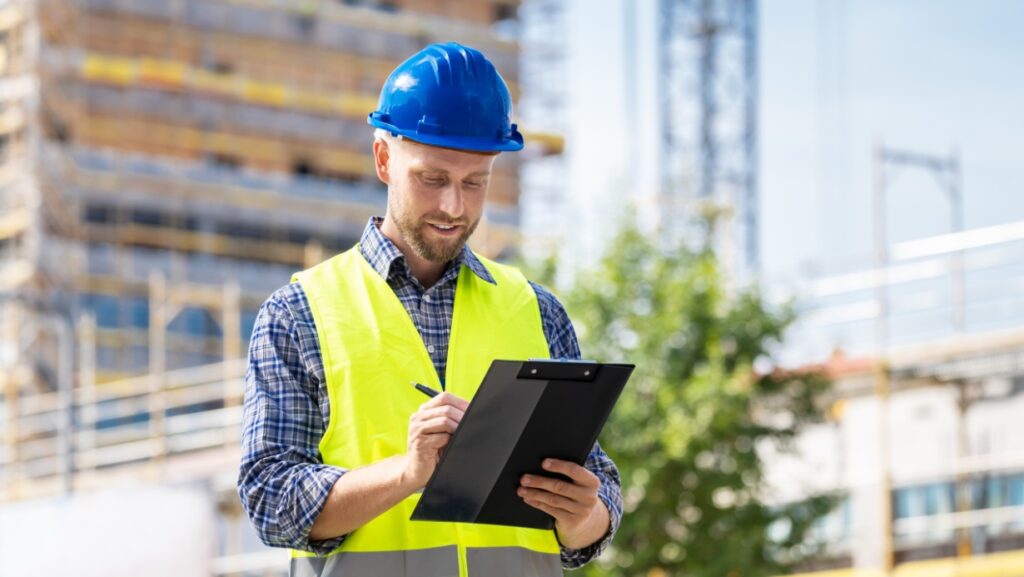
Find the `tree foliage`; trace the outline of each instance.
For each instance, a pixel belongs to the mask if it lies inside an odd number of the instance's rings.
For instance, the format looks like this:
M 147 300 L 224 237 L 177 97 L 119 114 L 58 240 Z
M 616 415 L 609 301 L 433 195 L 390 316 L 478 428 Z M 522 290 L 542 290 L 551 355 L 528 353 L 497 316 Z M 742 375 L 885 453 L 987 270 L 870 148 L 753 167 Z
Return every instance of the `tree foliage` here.
M 801 555 L 809 528 L 833 503 L 826 495 L 789 505 L 772 504 L 764 483 L 764 465 L 757 449 L 770 442 L 785 447 L 805 425 L 820 419 L 820 401 L 829 384 L 824 375 L 815 371 L 789 372 L 773 369 L 772 352 L 795 317 L 791 307 L 772 308 L 755 288 L 729 290 L 716 256 L 711 249 L 665 251 L 655 246 L 636 228 L 624 229 L 594 269 L 579 273 L 565 300 L 587 358 L 635 363 L 637 368 L 603 432 L 600 442 L 621 468 L 626 514 L 610 551 L 586 570 L 593 575 L 632 575 L 753 576 L 780 574 Z

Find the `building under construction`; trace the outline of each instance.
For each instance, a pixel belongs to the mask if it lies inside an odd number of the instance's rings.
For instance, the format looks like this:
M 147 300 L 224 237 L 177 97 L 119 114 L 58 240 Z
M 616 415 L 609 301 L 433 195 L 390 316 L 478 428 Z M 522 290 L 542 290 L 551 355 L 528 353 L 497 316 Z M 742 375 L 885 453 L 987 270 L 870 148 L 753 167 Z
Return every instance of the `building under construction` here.
M 365 121 L 388 74 L 398 63 L 431 42 L 459 41 L 483 50 L 503 74 L 515 101 L 519 94 L 518 0 L 443 2 L 435 0 L 21 0 L 0 5 L 0 381 L 0 504 L 145 480 L 154 486 L 200 487 L 197 514 L 212 503 L 215 551 L 195 555 L 198 573 L 229 574 L 280 570 L 280 558 L 245 555 L 263 548 L 251 538 L 234 494 L 246 342 L 260 304 L 272 291 L 288 282 L 291 275 L 355 244 L 370 215 L 384 214 L 387 190 L 376 180 L 371 153 L 372 131 Z M 471 243 L 478 252 L 498 260 L 516 255 L 519 245 L 519 172 L 522 155 L 507 154 L 496 160 L 485 216 Z M 560 138 L 526 131 L 527 157 L 560 153 Z
M 791 361 L 829 356 L 825 366 L 836 380 L 827 421 L 808 428 L 795 443 L 796 453 L 768 455 L 768 475 L 776 499 L 794 503 L 814 493 L 836 495 L 839 506 L 819 523 L 806 552 L 814 554 L 804 577 L 903 577 L 949 575 L 964 577 L 1020 577 L 1024 572 L 1024 419 L 1024 296 L 1019 289 L 1024 263 L 1024 221 L 965 231 L 954 225 L 951 233 L 888 245 L 880 234 L 875 268 L 817 279 L 801 289 L 801 318 L 786 344 Z M 884 181 L 879 180 L 878 196 L 884 196 Z M 929 165 L 947 170 L 940 161 Z
M 386 193 L 374 177 L 366 118 L 389 71 L 402 59 L 432 41 L 458 40 L 484 49 L 507 80 L 515 98 L 529 85 L 549 91 L 532 94 L 542 111 L 556 106 L 561 93 L 540 74 L 519 73 L 518 0 L 16 0 L 0 4 L 0 574 L 278 575 L 287 567 L 287 553 L 263 548 L 243 517 L 235 490 L 245 360 L 241 360 L 258 305 L 292 274 L 354 243 L 370 215 L 383 213 Z M 800 456 L 774 455 L 768 465 L 777 498 L 792 501 L 817 492 L 837 492 L 842 504 L 817 529 L 825 546 L 805 569 L 822 577 L 1024 576 L 1024 302 L 1019 287 L 1024 224 L 975 230 L 896 245 L 875 269 L 834 278 L 817 279 L 802 304 L 801 324 L 788 345 L 791 351 L 820 355 L 822 345 L 847 350 L 830 363 L 838 379 L 830 419 L 797 440 Z M 666 167 L 666 177 L 701 182 L 707 197 L 755 198 L 753 117 L 738 116 L 749 104 L 753 83 L 730 95 L 732 118 L 745 118 L 716 150 L 682 146 L 695 138 L 683 133 L 674 142 L 679 152 L 702 150 L 704 162 Z M 530 151 L 500 156 L 485 219 L 474 238 L 474 248 L 491 257 L 509 256 L 519 250 L 519 163 L 544 156 L 535 178 L 547 182 L 562 148 L 558 137 L 526 133 Z M 685 124 L 689 110 L 716 91 L 679 91 L 671 104 L 682 124 L 718 135 L 709 117 L 703 124 Z M 756 263 L 756 213 L 743 213 L 737 262 Z M 559 29 L 538 32 L 545 43 L 531 49 L 538 61 L 561 62 Z M 693 56 L 690 44 L 711 45 L 713 38 L 694 36 L 661 46 L 666 55 Z M 744 148 L 739 167 L 711 165 L 709 151 Z M 541 0 L 526 4 L 541 19 L 561 18 L 561 1 Z M 676 19 L 693 12 L 712 13 L 711 3 L 676 3 Z M 749 42 L 725 55 L 736 65 L 756 50 Z M 957 329 L 922 335 L 919 328 L 943 323 Z M 52 555 L 41 547 L 54 542 L 67 555 Z M 673 78 L 681 78 L 687 62 L 679 59 Z M 660 29 L 662 43 L 674 29 Z

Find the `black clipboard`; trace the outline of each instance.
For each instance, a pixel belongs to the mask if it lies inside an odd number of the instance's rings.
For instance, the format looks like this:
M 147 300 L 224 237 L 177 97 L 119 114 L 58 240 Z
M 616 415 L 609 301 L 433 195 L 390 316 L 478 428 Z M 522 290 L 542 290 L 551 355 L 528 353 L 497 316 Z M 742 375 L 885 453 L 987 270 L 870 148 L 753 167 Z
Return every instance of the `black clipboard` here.
M 518 361 L 494 360 L 489 370 L 449 443 L 411 516 L 412 520 L 492 524 L 544 529 L 554 528 L 553 517 L 526 504 L 516 493 L 523 473 L 560 477 L 541 468 L 542 459 L 549 457 L 584 463 L 634 368 L 626 364 L 602 364 L 586 361 Z

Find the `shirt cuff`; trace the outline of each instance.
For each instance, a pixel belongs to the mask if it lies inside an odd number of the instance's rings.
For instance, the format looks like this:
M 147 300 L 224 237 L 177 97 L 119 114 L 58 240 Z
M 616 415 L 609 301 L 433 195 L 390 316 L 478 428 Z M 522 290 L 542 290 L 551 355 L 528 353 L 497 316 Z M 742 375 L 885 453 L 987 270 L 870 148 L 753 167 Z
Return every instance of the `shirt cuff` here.
M 309 540 L 309 534 L 314 524 L 327 502 L 330 492 L 335 484 L 348 470 L 330 466 L 318 467 L 313 479 L 309 479 L 312 491 L 309 497 L 309 502 L 317 504 L 311 510 L 312 514 L 304 517 L 306 525 L 302 527 L 302 542 L 298 548 L 319 555 L 326 555 L 339 548 L 347 535 L 343 535 L 323 540 Z
M 578 569 L 599 556 L 609 545 L 621 521 L 621 509 L 614 506 L 615 499 L 613 495 L 605 493 L 603 484 L 598 496 L 609 511 L 609 527 L 604 536 L 590 545 L 579 549 L 573 549 L 561 546 L 561 558 L 563 569 Z

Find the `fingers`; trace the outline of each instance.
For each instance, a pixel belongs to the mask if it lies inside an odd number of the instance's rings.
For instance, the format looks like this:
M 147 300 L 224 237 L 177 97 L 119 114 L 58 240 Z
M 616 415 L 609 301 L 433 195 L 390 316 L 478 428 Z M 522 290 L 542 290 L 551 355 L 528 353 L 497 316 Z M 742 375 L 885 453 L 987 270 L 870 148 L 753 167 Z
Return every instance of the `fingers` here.
M 463 412 L 467 410 L 469 404 L 466 400 L 446 392 L 442 392 L 429 400 L 420 406 L 420 410 L 443 406 L 451 406 Z
M 567 514 L 575 516 L 588 514 L 599 502 L 596 489 L 579 487 L 561 480 L 530 476 L 530 482 L 518 488 L 517 493 L 528 504 L 534 506 L 538 503 L 562 511 L 563 516 Z M 556 489 L 551 491 L 548 487 Z M 546 510 L 550 514 L 555 515 Z
M 468 406 L 466 401 L 448 393 L 440 393 L 422 405 L 409 419 L 408 442 L 403 475 L 411 487 L 420 488 L 425 484 L 434 470 L 444 448 L 448 445 Z
M 584 487 L 597 489 L 600 485 L 600 479 L 593 473 L 584 467 L 572 462 L 555 459 L 545 459 L 541 466 L 546 470 L 565 475 L 571 478 L 574 484 Z
M 545 493 L 538 491 L 532 493 L 528 491 L 524 494 L 525 489 L 520 488 L 520 495 L 527 504 L 531 506 L 547 513 L 553 517 L 558 521 L 570 519 L 578 516 L 583 512 L 574 507 L 572 510 L 563 507 L 570 506 L 571 502 L 563 497 L 556 496 L 549 493 Z
M 452 405 L 442 405 L 433 407 L 421 408 L 418 412 L 413 414 L 411 418 L 411 422 L 421 421 L 428 421 L 440 418 L 447 418 L 453 420 L 457 425 L 464 416 L 464 411 Z
M 572 522 L 576 519 L 587 516 L 599 503 L 598 491 L 601 481 L 591 472 L 575 463 L 551 459 L 546 459 L 542 466 L 547 470 L 568 476 L 573 481 L 539 475 L 524 475 L 521 479 L 521 486 L 516 492 L 528 504 L 546 512 L 560 520 Z
M 419 437 L 413 442 L 413 446 L 418 450 L 427 450 L 425 449 L 440 451 L 446 447 L 450 440 L 450 435 L 442 433 L 435 433 L 433 434 L 426 434 Z M 439 453 L 434 456 L 440 456 Z
M 422 405 L 418 411 L 410 416 L 409 429 L 409 439 L 411 444 L 422 444 L 427 447 L 443 447 L 453 434 L 464 415 L 467 402 L 451 394 L 441 393 Z M 438 438 L 425 442 L 431 437 Z
M 413 427 L 413 432 L 417 432 L 421 434 L 427 434 L 440 433 L 453 434 L 459 423 L 460 422 L 446 415 L 441 415 L 429 419 L 418 421 Z
M 588 494 L 588 488 L 560 479 L 535 475 L 524 475 L 521 479 L 522 486 L 528 489 L 534 489 L 551 493 L 576 500 L 583 500 L 587 498 Z

